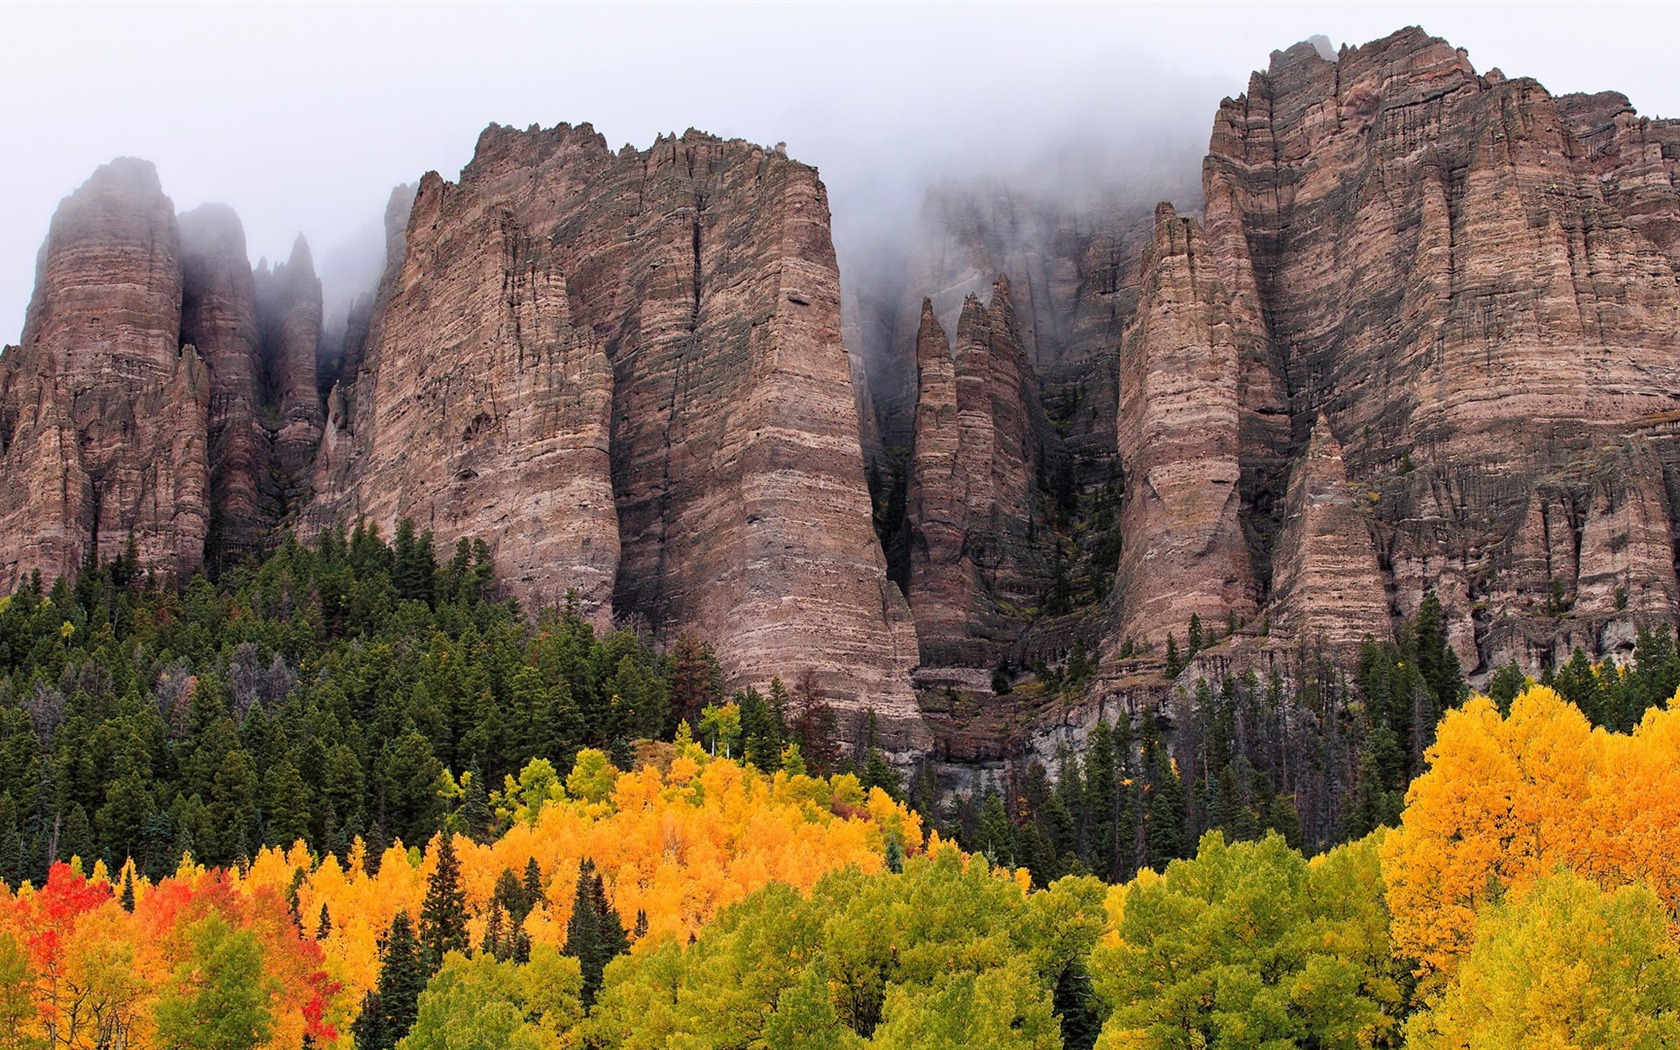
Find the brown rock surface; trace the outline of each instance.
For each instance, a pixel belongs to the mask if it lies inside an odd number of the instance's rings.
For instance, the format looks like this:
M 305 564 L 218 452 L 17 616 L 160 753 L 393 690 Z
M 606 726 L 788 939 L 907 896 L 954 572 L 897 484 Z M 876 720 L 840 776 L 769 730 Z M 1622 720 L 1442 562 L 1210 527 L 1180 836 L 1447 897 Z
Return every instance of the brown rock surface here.
M 563 276 L 542 241 L 528 236 L 505 206 L 431 176 L 423 181 L 413 207 L 414 234 L 393 296 L 383 307 L 378 379 L 373 396 L 363 397 L 353 484 L 328 504 L 342 518 L 367 517 L 390 532 L 400 518 L 411 518 L 449 544 L 459 537 L 483 537 L 492 544 L 504 582 L 535 604 L 558 605 L 576 587 L 586 613 L 604 628 L 611 624 L 611 594 L 620 551 L 608 449 L 612 388 L 611 367 L 593 330 L 573 324 Z
M 1145 262 L 1146 276 L 1138 312 L 1127 329 L 1120 350 L 1119 458 L 1127 483 L 1121 522 L 1125 543 L 1117 576 L 1119 611 L 1112 647 L 1128 639 L 1163 643 L 1169 631 L 1183 641 L 1191 614 L 1212 628 L 1233 615 L 1244 621 L 1254 612 L 1256 587 L 1239 516 L 1239 358 L 1260 341 L 1254 322 L 1235 311 L 1196 224 L 1163 204 L 1158 210 L 1154 242 Z
M 1321 651 L 1345 667 L 1354 665 L 1366 635 L 1382 640 L 1391 637 L 1392 627 L 1389 603 L 1369 517 L 1367 493 L 1349 485 L 1340 444 L 1326 419 L 1317 420 L 1306 450 L 1295 464 L 1285 506 L 1285 523 L 1273 564 L 1271 637 L 1285 643 L 1305 643 L 1312 651 Z
M 207 451 L 208 375 L 199 354 L 179 345 L 183 285 L 180 239 L 172 206 L 147 162 L 123 159 L 102 167 L 58 208 L 40 257 L 36 290 L 29 309 L 22 344 L 0 358 L 0 444 L 5 448 L 0 489 L 0 589 L 37 569 L 47 578 L 75 569 L 92 548 L 106 560 L 121 555 L 131 536 L 143 564 L 173 572 L 187 572 L 202 561 L 209 512 Z
M 445 473 L 475 441 L 484 470 L 465 463 L 513 510 L 528 436 L 550 435 L 556 454 L 599 463 L 599 354 L 613 370 L 609 452 L 620 554 L 613 606 L 647 616 L 664 633 L 685 630 L 714 642 L 732 682 L 761 681 L 810 669 L 841 707 L 877 710 L 896 748 L 910 746 L 921 732 L 907 682 L 917 649 L 907 605 L 889 580 L 871 524 L 849 365 L 840 339 L 839 292 L 825 194 L 813 170 L 774 151 L 694 133 L 614 154 L 591 128 L 562 125 L 546 130 L 487 129 L 457 188 L 430 177 L 409 221 L 403 274 L 376 312 L 355 393 L 334 402 L 338 432 L 324 442 L 322 506 L 374 512 L 386 525 L 418 496 L 411 485 L 392 497 L 375 479 L 397 471 L 415 479 L 455 476 Z M 580 564 L 607 570 L 611 511 L 593 496 L 551 513 L 588 516 L 567 534 L 593 542 Z M 521 521 L 496 509 L 498 562 L 533 566 L 546 559 Z M 530 323 L 552 334 L 543 381 L 519 378 L 537 363 L 521 355 Z M 443 539 L 479 513 L 471 506 L 434 524 Z M 458 381 L 483 372 L 483 354 L 499 362 L 482 388 Z M 439 353 L 433 333 L 441 328 L 464 339 Z M 552 598 L 535 578 L 518 588 L 531 597 Z M 469 227 L 491 238 L 487 250 L 473 250 Z M 601 493 L 598 468 L 587 483 Z
M 262 356 L 272 414 L 274 481 L 271 495 L 278 518 L 294 513 L 307 501 L 309 473 L 321 438 L 324 414 L 318 387 L 317 366 L 322 336 L 322 291 L 306 241 L 300 235 L 287 262 L 272 267 L 260 266 L 255 275 L 258 315 L 262 333 Z
M 1344 442 L 1348 475 L 1379 498 L 1374 508 L 1383 561 L 1401 612 L 1411 613 L 1430 586 L 1441 594 L 1465 669 L 1486 668 L 1487 648 L 1500 637 L 1574 636 L 1583 617 L 1622 620 L 1669 616 L 1673 553 L 1662 470 L 1667 444 L 1627 453 L 1627 474 L 1603 500 L 1605 527 L 1644 549 L 1620 554 L 1604 572 L 1637 575 L 1624 610 L 1602 607 L 1601 586 L 1561 622 L 1533 613 L 1518 595 L 1531 585 L 1499 583 L 1501 559 L 1533 560 L 1551 544 L 1532 530 L 1557 516 L 1546 486 L 1583 472 L 1605 441 L 1645 444 L 1652 422 L 1673 411 L 1680 384 L 1676 346 L 1680 303 L 1671 254 L 1664 122 L 1643 122 L 1601 96 L 1559 103 L 1529 78 L 1478 77 L 1463 52 L 1412 28 L 1328 60 L 1306 43 L 1276 54 L 1245 95 L 1221 105 L 1204 170 L 1208 248 L 1233 306 L 1266 320 L 1265 339 L 1244 373 L 1245 457 L 1264 463 L 1278 446 L 1261 435 L 1286 405 L 1296 448 L 1321 413 Z M 1263 567 L 1270 556 L 1258 509 L 1249 523 Z M 1592 503 L 1576 485 L 1574 508 Z
M 997 278 L 989 306 L 971 294 L 963 304 L 952 349 L 930 303 L 925 301 L 917 348 L 919 394 L 908 483 L 907 511 L 910 533 L 910 595 L 924 664 L 992 667 L 1024 629 L 1048 582 L 1050 531 L 1043 527 L 1039 481 L 1046 445 L 1052 438 L 1022 341 L 1007 277 Z
M 211 465 L 210 494 L 212 509 L 209 543 L 212 558 L 258 550 L 274 521 L 264 512 L 261 488 L 266 482 L 270 465 L 270 437 L 261 424 L 264 383 L 254 281 L 242 226 L 236 214 L 225 205 L 206 205 L 179 216 L 183 281 L 180 342 L 196 346 L 209 372 L 208 458 Z

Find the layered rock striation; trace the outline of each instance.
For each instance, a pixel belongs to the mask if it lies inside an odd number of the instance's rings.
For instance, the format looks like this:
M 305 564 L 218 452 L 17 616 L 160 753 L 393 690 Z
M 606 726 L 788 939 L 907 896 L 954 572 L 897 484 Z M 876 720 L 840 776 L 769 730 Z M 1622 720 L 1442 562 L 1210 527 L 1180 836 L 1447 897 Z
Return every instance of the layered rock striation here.
M 923 664 L 985 667 L 997 664 L 1026 627 L 1047 586 L 1055 537 L 1044 520 L 1043 472 L 1048 448 L 1053 455 L 1056 441 L 1042 407 L 1037 381 L 1026 355 L 1007 277 L 997 278 L 988 305 L 972 294 L 963 303 L 953 348 L 928 301 L 924 302 L 917 341 L 918 395 L 908 480 L 909 600 L 915 616 Z
M 1170 633 L 1184 639 L 1192 615 L 1210 626 L 1252 616 L 1256 606 L 1257 588 L 1240 518 L 1239 387 L 1240 358 L 1262 339 L 1252 319 L 1234 309 L 1196 223 L 1163 204 L 1157 211 L 1154 242 L 1148 254 L 1140 307 L 1121 341 L 1118 455 L 1127 485 L 1120 525 L 1125 544 L 1118 568 L 1116 590 L 1119 612 L 1111 644 L 1163 642 Z
M 35 571 L 47 579 L 73 571 L 89 558 L 115 559 L 131 544 L 144 565 L 182 574 L 201 564 L 209 516 L 208 416 L 211 382 L 199 353 L 180 344 L 183 289 L 180 234 L 173 209 L 150 163 L 125 158 L 102 167 L 58 208 L 41 252 L 36 286 L 20 346 L 0 354 L 0 476 L 0 588 L 9 589 Z
M 457 185 L 426 177 L 407 223 L 399 277 L 388 271 L 352 390 L 336 396 L 317 472 L 317 516 L 367 516 L 387 527 L 407 515 L 447 540 L 471 533 L 486 538 L 522 596 L 547 604 L 575 586 L 603 621 L 615 611 L 644 617 L 668 637 L 686 631 L 715 643 L 729 680 L 739 683 L 808 672 L 846 710 L 875 710 L 895 747 L 909 746 L 921 734 L 906 678 L 917 657 L 914 628 L 872 529 L 850 367 L 840 337 L 839 288 L 824 191 L 813 170 L 778 152 L 693 132 L 615 154 L 589 126 L 487 130 Z
M 1256 421 L 1286 406 L 1291 449 L 1308 449 L 1307 435 L 1321 414 L 1342 441 L 1348 474 L 1370 493 L 1381 561 L 1399 612 L 1408 613 L 1431 587 L 1447 602 L 1460 658 L 1469 669 L 1512 655 L 1531 667 L 1594 624 L 1590 648 L 1602 652 L 1630 635 L 1632 623 L 1674 619 L 1673 508 L 1661 465 L 1673 459 L 1659 430 L 1680 398 L 1676 337 L 1680 308 L 1672 248 L 1675 207 L 1665 122 L 1640 122 L 1612 97 L 1556 100 L 1530 79 L 1477 74 L 1462 51 L 1413 28 L 1329 59 L 1306 43 L 1277 54 L 1244 95 L 1221 104 L 1204 169 L 1207 246 L 1231 304 L 1266 324 L 1244 396 Z M 1535 552 L 1587 541 L 1588 520 L 1598 520 L 1616 555 L 1593 572 L 1620 580 L 1615 588 L 1582 584 L 1580 564 Z M 1541 561 L 1565 599 L 1537 604 L 1535 568 Z M 1609 443 L 1619 448 L 1615 470 L 1601 469 Z M 1261 542 L 1260 564 L 1275 557 Z

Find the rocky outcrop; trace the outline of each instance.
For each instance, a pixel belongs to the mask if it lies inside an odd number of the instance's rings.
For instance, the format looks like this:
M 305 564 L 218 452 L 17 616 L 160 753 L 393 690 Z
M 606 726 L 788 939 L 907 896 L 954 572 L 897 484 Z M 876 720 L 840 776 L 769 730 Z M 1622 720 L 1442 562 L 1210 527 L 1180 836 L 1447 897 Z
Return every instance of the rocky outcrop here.
M 840 340 L 839 289 L 824 192 L 813 170 L 774 151 L 694 133 L 614 154 L 591 127 L 522 131 L 491 126 L 455 187 L 428 176 L 408 221 L 401 278 L 387 277 L 353 393 L 335 399 L 334 428 L 323 443 L 319 513 L 367 514 L 387 527 L 408 513 L 446 540 L 471 531 L 491 541 L 518 594 L 553 602 L 561 579 L 591 590 L 603 615 L 612 577 L 611 606 L 644 617 L 669 636 L 683 630 L 713 642 L 733 683 L 809 671 L 843 709 L 875 709 L 896 748 L 913 745 L 921 732 L 906 678 L 916 658 L 915 630 L 873 535 L 849 364 Z
M 0 356 L 0 444 L 4 451 L 0 497 L 0 590 L 37 570 L 46 578 L 72 571 L 92 552 L 105 559 L 118 557 L 131 541 L 143 565 L 181 574 L 201 564 L 209 515 L 207 435 L 210 383 L 202 357 L 180 343 L 183 284 L 180 237 L 173 209 L 149 163 L 125 158 L 102 167 L 58 208 L 40 257 L 36 290 L 28 312 L 21 345 Z
M 1261 340 L 1255 322 L 1235 309 L 1196 224 L 1164 204 L 1157 210 L 1155 240 L 1145 261 L 1146 276 L 1138 312 L 1127 329 L 1120 350 L 1119 460 L 1127 483 L 1121 523 L 1125 543 L 1117 576 L 1118 616 L 1110 647 L 1117 649 L 1126 641 L 1164 643 L 1169 632 L 1184 640 L 1191 615 L 1211 627 L 1234 617 L 1244 621 L 1254 612 L 1257 590 L 1240 519 L 1239 406 L 1239 359 Z
M 533 604 L 556 605 L 575 587 L 586 615 L 608 628 L 619 546 L 610 470 L 611 366 L 593 329 L 573 323 L 565 279 L 544 242 L 527 234 L 507 207 L 429 175 L 413 204 L 413 237 L 392 296 L 383 306 L 378 371 L 354 435 L 362 441 L 352 484 L 327 505 L 343 518 L 369 518 L 389 529 L 406 517 L 451 543 L 458 537 L 481 537 L 492 543 L 503 581 Z
M 953 349 L 929 302 L 925 301 L 916 346 L 919 391 L 908 482 L 907 512 L 910 534 L 909 600 L 915 617 L 923 664 L 993 667 L 1026 627 L 1049 582 L 1050 552 L 1054 537 L 1044 523 L 1040 479 L 1052 436 L 1025 351 L 1007 277 L 997 278 L 989 305 L 971 294 L 963 304 Z
M 1267 321 L 1244 401 L 1286 405 L 1297 448 L 1320 413 L 1343 440 L 1348 473 L 1370 493 L 1383 562 L 1401 612 L 1412 612 L 1426 589 L 1435 588 L 1447 604 L 1456 647 L 1467 670 L 1486 665 L 1495 636 L 1569 635 L 1579 625 L 1533 613 L 1518 587 L 1498 581 L 1501 560 L 1534 561 L 1535 523 L 1558 518 L 1548 485 L 1586 470 L 1604 441 L 1646 444 L 1649 426 L 1674 410 L 1680 299 L 1666 243 L 1674 210 L 1661 142 L 1671 131 L 1660 122 L 1642 123 L 1602 97 L 1559 103 L 1532 80 L 1477 75 L 1464 53 L 1413 28 L 1328 60 L 1307 43 L 1276 54 L 1245 95 L 1222 103 L 1204 171 L 1208 248 L 1231 303 Z M 1671 529 L 1628 522 L 1613 531 L 1645 549 L 1618 556 L 1627 603 L 1593 612 L 1629 624 L 1636 618 L 1673 618 Z M 1658 524 L 1672 519 L 1659 464 L 1667 454 L 1655 444 L 1626 458 L 1629 474 L 1602 502 Z M 1595 500 L 1573 487 L 1570 507 Z
M 213 558 L 259 550 L 274 520 L 264 509 L 262 488 L 267 482 L 270 466 L 270 438 L 261 421 L 265 384 L 255 286 L 242 226 L 232 209 L 224 205 L 206 205 L 179 216 L 183 286 L 179 341 L 195 346 L 210 374 L 210 392 L 207 425 L 211 512 L 208 544 Z
M 1606 199 L 1633 229 L 1667 254 L 1674 267 L 1680 272 L 1680 120 L 1641 118 L 1623 94 L 1608 91 L 1589 95 L 1578 94 L 1559 96 L 1555 102 L 1579 146 L 1585 151 L 1588 167 L 1598 175 Z
M 1366 492 L 1349 485 L 1340 444 L 1327 420 L 1320 418 L 1315 424 L 1305 452 L 1295 463 L 1285 506 L 1284 527 L 1273 563 L 1270 636 L 1283 643 L 1322 653 L 1345 668 L 1354 665 L 1365 637 L 1386 641 L 1393 634 L 1390 606 L 1372 529 Z
M 261 263 L 255 273 L 258 313 L 263 335 L 262 355 L 272 413 L 272 441 L 275 479 L 271 498 L 278 518 L 294 513 L 307 501 L 310 469 L 321 438 L 324 418 L 317 371 L 323 325 L 321 281 L 315 275 L 311 253 L 305 240 L 300 235 L 287 262 L 271 267 Z
M 1139 253 L 1151 234 L 1149 206 L 1128 196 L 1075 201 L 995 183 L 979 181 L 943 184 L 928 190 L 910 243 L 902 280 L 882 288 L 879 281 L 859 280 L 863 295 L 852 305 L 854 352 L 866 367 L 881 444 L 888 449 L 908 446 L 917 404 L 915 342 L 920 325 L 920 303 L 927 298 L 943 325 L 954 326 L 968 295 L 985 294 L 999 273 L 1009 278 L 1026 361 L 1039 374 L 1074 383 L 1111 350 L 1136 303 Z M 1112 444 L 1112 412 L 1105 414 L 1108 446 Z

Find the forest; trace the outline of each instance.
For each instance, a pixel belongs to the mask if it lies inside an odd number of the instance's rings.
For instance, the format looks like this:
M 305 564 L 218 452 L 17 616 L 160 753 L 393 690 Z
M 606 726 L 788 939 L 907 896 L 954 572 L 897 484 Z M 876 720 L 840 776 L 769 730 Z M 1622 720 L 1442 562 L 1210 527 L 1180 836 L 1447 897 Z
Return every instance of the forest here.
M 1670 708 L 1680 668 L 1669 634 L 1644 632 L 1627 667 L 1576 656 L 1535 683 L 1508 667 L 1472 696 L 1446 643 L 1439 603 L 1428 600 L 1394 645 L 1371 642 L 1351 679 L 1326 668 L 1297 687 L 1244 677 L 1197 684 L 1165 712 L 1099 725 L 1084 756 L 974 787 L 941 807 L 924 775 L 903 783 L 873 747 L 868 725 L 841 726 L 810 680 L 724 695 L 716 660 L 704 642 L 681 638 L 663 651 L 632 630 L 599 638 L 574 607 L 527 613 L 498 598 L 488 550 L 466 542 L 440 562 L 428 536 L 405 524 L 389 542 L 360 527 L 182 587 L 137 573 L 129 557 L 0 600 L 0 1047 L 994 1047 L 998 1048 L 1680 1046 L 1680 714 Z

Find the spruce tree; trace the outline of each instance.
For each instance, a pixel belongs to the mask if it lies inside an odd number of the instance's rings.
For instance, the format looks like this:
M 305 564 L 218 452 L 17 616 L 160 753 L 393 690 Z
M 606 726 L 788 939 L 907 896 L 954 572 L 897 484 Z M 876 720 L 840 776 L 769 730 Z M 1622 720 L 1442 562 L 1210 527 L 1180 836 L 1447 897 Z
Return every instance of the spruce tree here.
M 1087 816 L 1086 824 L 1090 834 L 1088 861 L 1092 871 L 1105 880 L 1112 880 L 1116 875 L 1117 850 L 1116 845 L 1117 818 L 1119 805 L 1118 792 L 1117 761 L 1113 733 L 1106 717 L 1099 720 L 1090 737 L 1090 749 L 1085 762 L 1085 800 Z
M 469 767 L 461 814 L 466 834 L 476 842 L 483 843 L 490 841 L 492 817 L 482 772 L 475 760 Z
M 591 1007 L 600 989 L 604 967 L 615 957 L 628 951 L 629 941 L 620 919 L 606 898 L 603 882 L 592 861 L 586 858 L 581 862 L 574 904 L 567 928 L 567 940 L 562 953 L 578 959 L 582 973 L 582 1002 L 586 1008 Z
M 420 943 L 415 936 L 412 922 L 406 911 L 397 911 L 381 953 L 381 968 L 375 992 L 364 999 L 362 1016 L 358 1020 L 355 1030 L 357 1050 L 391 1050 L 408 1032 L 417 1017 L 418 999 L 429 978 Z
M 1184 829 L 1184 794 L 1179 776 L 1164 753 L 1158 753 L 1153 788 L 1153 797 L 1150 802 L 1147 832 L 1149 857 L 1155 866 L 1160 867 L 1169 861 L 1185 856 Z
M 423 957 L 428 973 L 435 973 L 441 967 L 445 954 L 450 951 L 466 952 L 468 945 L 466 926 L 467 917 L 464 893 L 461 888 L 459 865 L 452 841 L 453 836 L 448 831 L 439 833 L 436 866 L 428 885 L 428 891 L 423 903 L 420 921 L 420 941 L 423 947 Z

